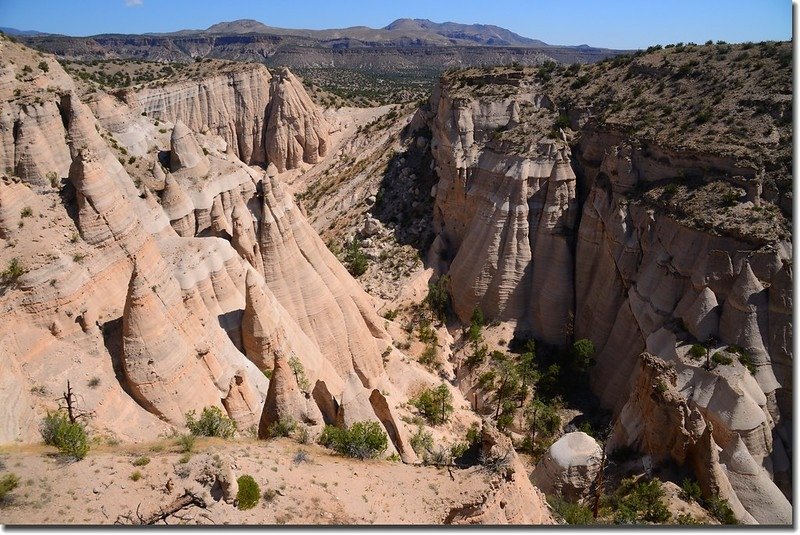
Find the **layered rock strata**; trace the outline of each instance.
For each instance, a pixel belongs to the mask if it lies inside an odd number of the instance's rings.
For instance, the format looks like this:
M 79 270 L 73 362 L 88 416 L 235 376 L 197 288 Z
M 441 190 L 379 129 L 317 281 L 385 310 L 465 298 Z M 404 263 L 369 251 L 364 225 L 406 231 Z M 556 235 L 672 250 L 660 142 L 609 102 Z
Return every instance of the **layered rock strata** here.
M 543 143 L 529 156 L 505 153 L 491 141 L 493 132 L 513 126 L 518 119 L 519 103 L 513 99 L 485 101 L 479 99 L 467 100 L 451 96 L 443 86 L 431 99 L 435 114 L 430 121 L 434 137 L 432 147 L 439 179 L 435 192 L 434 225 L 442 253 L 448 258 L 454 308 L 461 321 L 467 321 L 476 307 L 488 317 L 518 322 L 520 330 L 527 331 L 552 344 L 564 343 L 563 329 L 573 308 L 573 258 L 570 236 L 575 229 L 578 206 L 569 149 L 556 142 Z M 545 110 L 549 103 L 533 92 L 517 96 L 526 106 Z
M 266 142 L 265 146 L 267 161 L 274 164 L 279 172 L 298 167 L 302 162 L 315 163 L 327 153 L 329 127 L 301 84 L 287 68 L 283 68 L 272 80 L 269 109 L 266 124 Z
M 586 110 L 570 110 L 577 118 L 578 132 L 548 131 L 558 115 L 548 95 L 542 94 L 534 79 L 512 72 L 497 77 L 444 77 L 431 98 L 426 119 L 433 133 L 431 148 L 440 182 L 435 187 L 434 223 L 437 237 L 431 249 L 439 270 L 450 276 L 452 305 L 462 322 L 468 322 L 475 307 L 487 318 L 514 322 L 518 334 L 561 347 L 580 337 L 591 339 L 596 350 L 592 384 L 602 403 L 632 426 L 635 418 L 624 416 L 630 394 L 636 390 L 638 356 L 646 350 L 678 366 L 680 392 L 691 401 L 695 417 L 713 424 L 713 439 L 724 448 L 740 439 L 754 462 L 788 495 L 789 405 L 793 389 L 791 373 L 791 244 L 758 232 L 751 236 L 729 226 L 722 229 L 701 227 L 679 207 L 645 193 L 672 181 L 702 190 L 701 195 L 744 184 L 747 202 L 759 210 L 758 169 L 743 166 L 735 158 L 659 147 L 649 141 L 631 139 L 613 126 L 599 126 Z M 685 356 L 692 344 L 702 343 L 733 363 L 704 370 Z M 676 460 L 685 455 L 666 445 L 658 429 L 635 444 L 644 451 Z M 479 88 L 487 82 L 497 84 L 489 90 Z M 667 418 L 664 428 L 678 425 Z M 689 419 L 689 412 L 673 416 Z
M 265 112 L 270 99 L 271 75 L 264 66 L 249 68 L 197 80 L 138 90 L 133 97 L 138 107 L 148 116 L 160 121 L 183 122 L 195 133 L 207 129 L 213 134 L 221 136 L 233 150 L 234 154 L 246 163 L 263 163 L 265 159 L 264 144 Z
M 264 67 L 259 65 L 241 68 L 197 81 L 180 82 L 156 88 L 144 88 L 127 97 L 147 116 L 162 121 L 185 124 L 189 130 L 219 136 L 224 140 L 231 153 L 247 164 L 274 164 L 279 172 L 298 167 L 302 162 L 315 163 L 327 153 L 329 127 L 299 81 L 285 68 L 274 76 Z

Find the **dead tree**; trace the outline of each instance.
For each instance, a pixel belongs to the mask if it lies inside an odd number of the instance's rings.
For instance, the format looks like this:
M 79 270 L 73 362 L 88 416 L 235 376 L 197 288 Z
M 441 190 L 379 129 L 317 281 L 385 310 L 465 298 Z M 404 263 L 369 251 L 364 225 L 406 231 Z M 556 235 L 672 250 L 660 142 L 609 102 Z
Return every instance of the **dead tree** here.
M 593 509 L 593 518 L 596 519 L 599 513 L 600 499 L 603 493 L 603 489 L 607 459 L 607 449 L 610 437 L 613 430 L 613 425 L 610 423 L 603 433 L 601 440 L 602 447 L 602 451 L 600 467 L 596 477 L 593 483 L 594 494 Z
M 606 447 L 607 441 L 604 441 L 602 451 L 600 467 L 594 483 L 595 493 L 593 507 L 593 518 L 597 519 L 599 511 L 600 498 L 602 494 L 602 489 L 604 482 L 604 475 L 606 464 Z
M 208 509 L 205 500 L 201 497 L 187 489 L 182 496 L 178 497 L 168 504 L 162 506 L 156 511 L 146 516 L 140 514 L 138 505 L 133 519 L 134 512 L 126 515 L 121 515 L 116 519 L 115 524 L 148 525 L 153 525 L 162 521 L 166 524 L 169 517 L 174 516 L 183 509 L 193 506 L 203 509 Z M 178 517 L 183 520 L 186 519 Z
M 59 398 L 59 409 L 66 409 L 70 423 L 73 424 L 77 423 L 78 419 L 83 418 L 88 418 L 92 416 L 93 412 L 89 411 L 85 411 L 77 408 L 77 397 L 73 391 L 69 380 L 67 380 L 67 388 L 66 392 L 63 392 L 61 398 Z

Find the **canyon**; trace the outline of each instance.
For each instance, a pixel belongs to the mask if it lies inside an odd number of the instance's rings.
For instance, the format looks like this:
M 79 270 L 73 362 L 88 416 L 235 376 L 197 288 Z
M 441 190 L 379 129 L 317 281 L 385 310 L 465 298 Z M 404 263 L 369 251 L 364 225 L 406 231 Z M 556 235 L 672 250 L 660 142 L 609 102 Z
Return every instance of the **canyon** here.
M 51 469 L 90 479 L 89 466 L 109 466 L 80 492 L 97 504 L 68 523 L 131 521 L 130 503 L 120 504 L 120 486 L 136 489 L 149 510 L 185 492 L 204 498 L 206 516 L 192 516 L 191 523 L 410 523 L 563 524 L 561 501 L 601 500 L 597 473 L 662 481 L 671 523 L 687 517 L 718 524 L 708 505 L 720 499 L 738 524 L 792 524 L 792 219 L 790 43 L 661 47 L 584 66 L 551 63 L 449 70 L 440 77 L 427 101 L 363 108 L 321 106 L 291 69 L 213 60 L 197 65 L 195 73 L 114 90 L 66 71 L 56 58 L 3 37 L 0 71 L 0 270 L 0 368 L 0 452 L 9 472 L 12 460 L 63 496 L 68 481 L 48 481 Z M 43 417 L 60 408 L 67 383 L 77 391 L 93 451 L 83 460 L 55 469 L 39 434 Z M 362 461 L 341 458 L 315 442 L 333 428 L 350 429 L 369 422 L 388 438 L 382 458 Z M 202 450 L 186 462 L 171 448 L 189 418 L 213 407 L 237 425 L 234 441 L 203 439 Z M 526 423 L 552 363 L 560 364 L 559 421 L 550 437 Z M 245 514 L 231 505 L 231 474 L 249 473 L 281 490 L 276 501 Z M 510 405 L 503 403 L 503 370 L 519 370 L 526 351 L 537 359 L 536 389 Z M 56 523 L 31 500 L 18 499 L 0 510 L 4 523 Z M 426 426 L 421 394 L 438 386 L 452 401 L 451 416 Z M 585 383 L 563 381 L 579 341 L 592 346 Z M 153 456 L 142 482 L 127 480 L 128 454 Z M 307 439 L 275 438 L 275 428 L 295 423 Z M 386 489 L 392 484 L 419 501 L 400 507 Z M 676 487 L 689 478 L 700 486 L 694 502 Z M 771 75 L 751 78 L 739 65 L 745 61 Z M 279 507 L 293 499 L 300 505 L 289 516 Z M 342 491 L 355 480 L 362 496 Z

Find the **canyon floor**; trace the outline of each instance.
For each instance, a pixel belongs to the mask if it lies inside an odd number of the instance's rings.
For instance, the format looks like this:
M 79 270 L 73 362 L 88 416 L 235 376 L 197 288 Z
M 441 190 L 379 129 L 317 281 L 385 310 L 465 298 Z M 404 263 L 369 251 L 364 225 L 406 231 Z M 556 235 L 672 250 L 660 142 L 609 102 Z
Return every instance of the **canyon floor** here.
M 303 445 L 287 438 L 268 441 L 242 440 L 231 443 L 207 439 L 199 443 L 187 463 L 183 453 L 172 452 L 174 440 L 123 447 L 100 446 L 81 462 L 62 464 L 52 452 L 36 446 L 4 451 L 1 458 L 7 469 L 24 475 L 13 501 L 0 510 L 0 521 L 4 524 L 87 524 L 132 523 L 137 513 L 148 516 L 198 484 L 193 478 L 215 464 L 234 463 L 237 474 L 251 474 L 270 499 L 262 498 L 255 508 L 243 511 L 223 500 L 219 487 L 212 487 L 206 509 L 192 505 L 168 520 L 170 524 L 420 524 L 441 524 L 451 510 L 481 500 L 493 476 L 480 467 L 463 470 L 408 465 L 384 460 L 361 461 L 333 455 L 329 450 L 313 444 Z M 151 459 L 147 465 L 138 467 L 132 463 L 143 456 Z M 138 471 L 142 478 L 135 482 L 130 478 Z

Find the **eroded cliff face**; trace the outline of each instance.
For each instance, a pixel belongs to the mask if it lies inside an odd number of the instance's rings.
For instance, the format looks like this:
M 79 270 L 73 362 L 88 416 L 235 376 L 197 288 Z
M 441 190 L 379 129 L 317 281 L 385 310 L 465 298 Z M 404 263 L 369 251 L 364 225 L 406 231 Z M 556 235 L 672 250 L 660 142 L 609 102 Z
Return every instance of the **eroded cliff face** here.
M 162 121 L 176 122 L 180 120 L 195 132 L 207 131 L 223 138 L 240 160 L 246 163 L 261 163 L 265 162 L 264 142 L 265 112 L 270 100 L 270 89 L 272 76 L 265 66 L 254 67 L 203 79 L 172 84 L 159 88 L 144 88 L 129 97 L 147 116 Z
M 302 400 L 307 426 L 373 420 L 384 426 L 392 440 L 389 448 L 410 462 L 415 459 L 393 402 L 408 398 L 387 378 L 381 354 L 391 342 L 367 295 L 326 248 L 272 172 L 314 161 L 326 152 L 327 126 L 299 82 L 287 71 L 274 78 L 263 67 L 241 68 L 203 80 L 118 96 L 77 87 L 53 60 L 48 72 L 28 73 L 22 66 L 36 64 L 34 52 L 3 39 L 2 132 L 5 174 L 0 185 L 0 264 L 2 268 L 0 303 L 6 321 L 0 328 L 3 376 L 16 386 L 2 389 L 0 402 L 8 416 L 0 427 L 0 442 L 38 440 L 38 423 L 68 379 L 81 392 L 83 409 L 94 412 L 89 431 L 132 441 L 148 440 L 185 425 L 185 413 L 214 405 L 226 411 L 242 431 L 259 428 L 265 403 L 273 404 L 267 414 L 293 414 L 287 400 Z M 271 386 L 264 372 L 290 360 L 302 366 L 303 384 L 286 385 L 284 374 Z M 270 161 L 270 172 L 245 164 Z M 288 388 L 295 396 L 277 395 Z
M 515 98 L 484 100 L 453 96 L 447 87 L 441 87 L 431 100 L 434 111 L 430 126 L 434 136 L 432 146 L 439 181 L 435 188 L 434 226 L 437 236 L 435 246 L 441 259 L 449 264 L 453 305 L 460 319 L 466 323 L 476 307 L 488 317 L 517 322 L 519 330 L 531 332 L 551 344 L 561 344 L 565 339 L 565 326 L 573 309 L 574 288 L 572 235 L 575 229 L 578 209 L 574 174 L 570 162 L 570 150 L 564 143 L 543 139 L 530 139 L 530 154 L 509 154 L 493 138 L 495 132 L 518 125 L 521 106 L 538 112 L 551 106 L 548 99 L 523 86 Z
M 628 135 L 623 129 L 594 120 L 590 110 L 571 110 L 573 122 L 553 105 L 558 96 L 545 94 L 531 73 L 512 69 L 500 74 L 466 72 L 461 78 L 444 76 L 431 99 L 427 116 L 433 134 L 432 149 L 438 175 L 434 218 L 437 237 L 432 249 L 438 256 L 440 271 L 449 275 L 452 304 L 461 321 L 467 323 L 474 308 L 480 308 L 486 318 L 516 323 L 516 332 L 557 346 L 588 337 L 597 350 L 591 385 L 602 403 L 631 426 L 647 426 L 654 413 L 630 400 L 641 378 L 640 355 L 645 351 L 665 360 L 678 372 L 677 389 L 698 417 L 708 421 L 715 443 L 745 457 L 767 492 L 790 493 L 788 481 L 792 384 L 791 315 L 792 244 L 783 235 L 780 210 L 762 195 L 763 170 L 726 155 L 665 146 Z M 682 464 L 686 457 L 659 440 L 666 434 L 686 432 L 688 413 L 659 420 L 659 425 L 643 434 L 629 430 L 627 442 L 647 452 L 657 450 Z M 741 494 L 740 517 L 778 524 L 787 521 L 786 507 L 776 505 L 768 515 L 756 511 L 764 504 L 747 497 L 749 485 L 731 475 L 732 492 Z M 710 354 L 729 355 L 730 363 L 710 366 L 686 356 L 694 343 L 707 344 Z M 738 356 L 752 360 L 752 375 Z
M 302 162 L 315 163 L 326 154 L 328 140 L 329 126 L 306 93 L 301 83 L 285 68 L 273 76 L 264 65 L 250 65 L 193 81 L 185 81 L 167 84 L 162 87 L 148 87 L 129 93 L 125 97 L 133 109 L 159 121 L 182 122 L 192 131 L 220 136 L 234 155 L 247 164 L 274 164 L 280 172 L 298 167 Z

